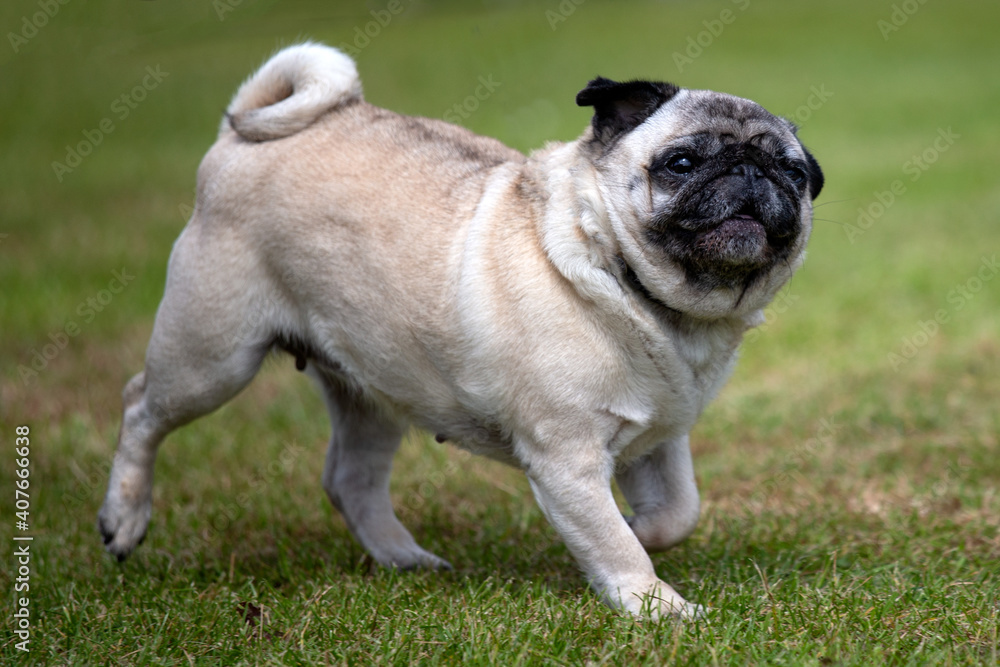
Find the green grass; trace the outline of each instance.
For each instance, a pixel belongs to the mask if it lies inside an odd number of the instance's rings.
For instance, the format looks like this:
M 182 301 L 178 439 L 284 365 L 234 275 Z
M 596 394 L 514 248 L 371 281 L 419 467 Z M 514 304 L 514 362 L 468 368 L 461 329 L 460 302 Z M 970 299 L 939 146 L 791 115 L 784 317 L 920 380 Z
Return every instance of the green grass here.
M 996 665 L 1000 619 L 1000 416 L 1000 275 L 971 291 L 982 260 L 1000 252 L 1000 194 L 995 185 L 1000 126 L 997 122 L 1000 5 L 976 2 L 927 3 L 885 40 L 876 23 L 891 16 L 893 3 L 755 3 L 585 2 L 552 30 L 545 15 L 558 2 L 410 3 L 361 52 L 358 61 L 369 100 L 404 112 L 441 117 L 489 75 L 502 85 L 462 123 L 524 150 L 578 135 L 589 119 L 572 97 L 593 75 L 658 78 L 750 96 L 777 113 L 795 116 L 816 86 L 833 94 L 805 119 L 800 133 L 827 171 L 809 259 L 787 290 L 786 304 L 746 346 L 735 376 L 692 435 L 705 514 L 697 532 L 679 548 L 653 558 L 661 577 L 712 611 L 704 623 L 636 623 L 605 608 L 587 590 L 571 558 L 539 511 L 521 474 L 411 433 L 399 454 L 392 492 L 401 518 L 423 545 L 454 563 L 451 574 L 395 573 L 373 568 L 326 499 L 318 480 L 328 429 L 320 399 L 287 358 L 277 360 L 236 402 L 171 436 L 159 455 L 150 538 L 121 566 L 104 553 L 94 525 L 115 441 L 123 382 L 139 369 L 162 287 L 166 259 L 192 201 L 195 170 L 237 85 L 276 47 L 306 37 L 346 44 L 384 3 L 331 8 L 331 3 L 242 1 L 220 21 L 211 3 L 69 2 L 15 53 L 7 37 L 0 49 L 0 360 L 0 435 L 9 459 L 0 466 L 0 588 L 4 593 L 0 659 L 5 664 L 575 664 Z M 14 649 L 14 428 L 31 426 L 32 652 Z M 737 18 L 680 73 L 672 57 L 728 7 Z M 59 182 L 51 165 L 108 117 L 115 129 Z M 847 227 L 899 178 L 907 190 L 852 244 Z M 115 114 L 113 101 L 141 82 L 149 65 L 169 73 L 125 119 Z M 905 165 L 948 127 L 960 137 L 915 181 Z M 18 373 L 70 321 L 80 329 L 35 378 Z M 87 322 L 87 305 L 123 267 L 136 278 Z M 35 2 L 12 2 L 0 9 L 4 36 L 40 9 Z M 948 317 L 929 337 L 920 328 L 940 310 Z M 912 358 L 893 364 L 907 341 L 916 344 Z

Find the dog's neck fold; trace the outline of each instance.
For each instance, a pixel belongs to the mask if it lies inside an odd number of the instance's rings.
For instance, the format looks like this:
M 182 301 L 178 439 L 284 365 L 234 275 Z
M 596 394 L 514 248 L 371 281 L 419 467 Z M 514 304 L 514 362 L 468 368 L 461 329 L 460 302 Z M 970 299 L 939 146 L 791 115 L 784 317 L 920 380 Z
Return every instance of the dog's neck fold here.
M 622 310 L 623 303 L 629 303 L 622 315 L 634 320 L 643 320 L 650 331 L 666 326 L 677 331 L 692 326 L 710 325 L 714 320 L 725 329 L 742 332 L 758 324 L 759 311 L 736 317 L 703 318 L 692 315 L 668 304 L 643 282 L 635 268 L 630 263 L 617 235 L 593 164 L 579 155 L 579 142 L 549 146 L 532 154 L 524 167 L 529 177 L 550 182 L 548 192 L 553 193 L 548 215 L 559 218 L 538 226 L 545 252 L 553 265 L 583 297 L 613 311 Z M 566 215 L 566 211 L 573 211 L 573 215 Z
M 558 186 L 548 190 L 566 201 L 555 201 L 550 208 L 562 220 L 540 226 L 540 230 L 546 252 L 553 264 L 587 299 L 604 302 L 610 294 L 624 293 L 641 304 L 643 310 L 652 310 L 657 317 L 681 318 L 684 314 L 665 303 L 643 284 L 632 266 L 626 260 L 612 227 L 594 169 L 590 162 L 577 158 L 578 145 L 574 143 L 554 147 L 534 153 L 531 158 L 545 165 L 534 173 L 539 177 L 548 179 Z M 565 220 L 573 220 L 574 226 L 565 225 Z M 574 215 L 564 216 L 567 209 L 572 210 Z

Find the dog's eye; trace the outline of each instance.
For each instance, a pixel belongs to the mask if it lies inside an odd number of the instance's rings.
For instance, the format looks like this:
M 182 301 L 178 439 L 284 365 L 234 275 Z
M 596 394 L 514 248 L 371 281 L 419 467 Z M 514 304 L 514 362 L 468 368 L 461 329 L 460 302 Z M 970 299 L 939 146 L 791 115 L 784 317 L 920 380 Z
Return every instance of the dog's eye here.
M 669 170 L 677 174 L 687 174 L 694 170 L 695 166 L 695 160 L 690 156 L 685 154 L 681 154 L 672 157 L 667 161 L 666 165 Z
M 789 167 L 785 169 L 785 173 L 795 185 L 801 185 L 805 183 L 807 178 L 805 173 L 802 169 L 795 167 Z

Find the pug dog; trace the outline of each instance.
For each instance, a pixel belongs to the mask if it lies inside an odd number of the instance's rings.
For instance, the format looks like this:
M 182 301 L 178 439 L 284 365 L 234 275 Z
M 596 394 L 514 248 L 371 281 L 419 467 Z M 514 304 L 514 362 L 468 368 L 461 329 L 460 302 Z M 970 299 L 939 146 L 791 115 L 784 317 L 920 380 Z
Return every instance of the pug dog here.
M 762 310 L 802 263 L 823 174 L 790 123 L 745 98 L 658 82 L 593 79 L 575 101 L 594 110 L 592 121 L 577 141 L 551 144 L 526 156 L 498 142 L 438 120 L 400 115 L 365 102 L 354 61 L 334 48 L 307 42 L 279 52 L 241 86 L 224 116 L 219 135 L 198 169 L 195 211 L 174 247 L 143 370 L 126 385 L 119 443 L 98 524 L 108 551 L 122 560 L 143 540 L 150 520 L 154 458 L 166 434 L 228 402 L 253 379 L 269 351 L 284 350 L 316 380 L 334 426 L 322 475 L 322 486 L 356 538 L 378 563 L 395 568 L 449 568 L 448 562 L 421 548 L 394 514 L 388 489 L 392 458 L 408 425 L 415 424 L 444 440 L 523 469 L 543 513 L 567 545 L 596 593 L 609 605 L 640 617 L 697 616 L 700 610 L 658 577 L 647 553 L 667 549 L 689 536 L 699 520 L 699 501 L 687 433 L 730 374 L 743 333 L 763 321 Z M 633 512 L 623 517 L 611 492 L 613 476 Z

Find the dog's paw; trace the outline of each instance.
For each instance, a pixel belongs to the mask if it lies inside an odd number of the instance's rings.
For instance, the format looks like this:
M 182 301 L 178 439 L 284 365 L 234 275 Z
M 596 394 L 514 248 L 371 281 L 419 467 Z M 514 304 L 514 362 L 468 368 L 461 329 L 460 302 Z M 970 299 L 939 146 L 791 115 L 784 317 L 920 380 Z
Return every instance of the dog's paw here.
M 673 619 L 687 621 L 699 621 L 707 618 L 707 609 L 703 606 L 688 602 L 671 587 L 664 582 L 658 580 L 651 584 L 640 587 L 631 593 L 627 593 L 621 588 L 617 589 L 618 595 L 613 595 L 609 592 L 605 593 L 605 600 L 611 606 L 626 612 L 638 620 L 654 620 Z
M 146 504 L 137 510 L 123 511 L 113 503 L 106 501 L 99 513 L 97 525 L 104 542 L 107 551 L 116 557 L 119 562 L 124 561 L 138 545 L 144 542 L 151 514 L 151 504 Z
M 453 569 L 449 562 L 415 545 L 405 548 L 383 549 L 376 553 L 372 553 L 372 557 L 380 564 L 386 567 L 402 570 L 415 570 L 419 569 L 440 570 L 449 570 Z
M 671 619 L 688 622 L 697 622 L 704 621 L 707 617 L 707 608 L 697 604 L 685 601 L 678 596 L 674 599 L 666 599 L 656 596 L 648 596 L 641 607 L 638 614 L 632 612 L 637 618 L 657 621 Z

